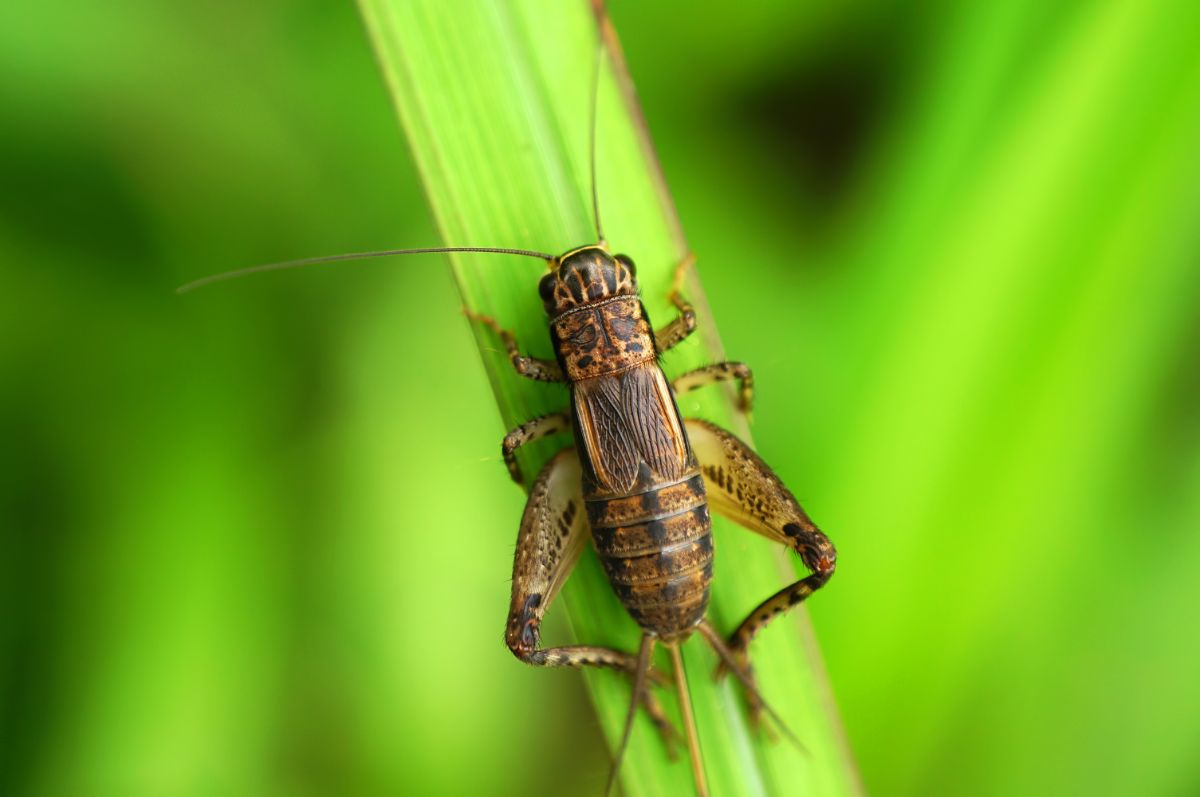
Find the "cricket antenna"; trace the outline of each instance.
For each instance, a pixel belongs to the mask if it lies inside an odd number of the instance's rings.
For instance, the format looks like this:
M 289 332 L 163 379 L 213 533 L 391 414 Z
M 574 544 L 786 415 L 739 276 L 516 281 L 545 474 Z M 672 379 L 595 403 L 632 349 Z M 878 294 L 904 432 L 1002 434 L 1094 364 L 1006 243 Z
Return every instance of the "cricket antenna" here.
M 308 258 L 258 265 L 211 275 L 185 284 L 176 289 L 176 294 L 184 294 L 211 284 L 234 279 L 262 272 L 275 271 L 333 262 L 406 255 L 461 252 L 503 254 L 533 257 L 552 263 L 555 259 L 554 255 L 528 250 L 504 248 L 480 247 L 435 247 L 433 248 L 395 249 L 341 254 Z
M 605 797 L 611 795 L 627 747 L 636 713 L 642 701 L 644 692 L 647 688 L 647 677 L 649 672 L 652 654 L 655 646 L 656 638 L 650 634 L 643 633 L 634 675 L 633 692 L 627 714 L 621 739 L 611 766 L 605 792 Z
M 596 144 L 598 117 L 598 98 L 600 77 L 605 46 L 602 38 L 598 40 L 590 98 L 591 106 L 589 149 L 591 193 L 592 206 L 596 236 L 600 245 L 607 246 L 602 230 L 598 201 L 596 173 Z

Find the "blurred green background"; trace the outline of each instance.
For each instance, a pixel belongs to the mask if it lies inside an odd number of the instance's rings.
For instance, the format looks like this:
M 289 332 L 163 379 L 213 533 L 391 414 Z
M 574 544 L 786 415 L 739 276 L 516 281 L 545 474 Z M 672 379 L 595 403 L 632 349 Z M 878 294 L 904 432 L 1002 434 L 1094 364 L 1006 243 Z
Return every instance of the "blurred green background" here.
M 7 288 L 0 297 L 4 522 L 0 553 L 0 793 L 40 795 L 599 794 L 607 761 L 577 673 L 532 671 L 501 644 L 513 542 L 524 496 L 508 482 L 496 450 L 503 430 L 444 263 L 364 264 L 252 279 L 178 299 L 171 289 L 196 276 L 248 263 L 437 240 L 354 6 L 318 2 L 94 3 L 15 5 L 0 12 L 0 242 Z M 740 8 L 612 0 L 612 12 L 728 351 L 756 368 L 755 442 L 839 545 L 842 569 L 811 613 L 867 790 L 878 794 L 1197 794 L 1200 783 L 1200 175 L 1200 18 L 1187 2 L 753 4 Z

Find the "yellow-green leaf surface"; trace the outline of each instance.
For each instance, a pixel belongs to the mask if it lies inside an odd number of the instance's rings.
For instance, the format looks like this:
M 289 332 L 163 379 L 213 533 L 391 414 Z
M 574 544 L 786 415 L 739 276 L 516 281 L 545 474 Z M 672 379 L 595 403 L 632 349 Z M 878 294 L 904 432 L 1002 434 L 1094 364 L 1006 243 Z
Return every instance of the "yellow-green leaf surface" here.
M 595 240 L 590 208 L 588 167 L 589 99 L 598 38 L 596 22 L 585 3 L 400 2 L 396 0 L 359 1 L 444 240 L 447 245 L 520 247 L 555 253 Z M 697 636 L 683 650 L 710 786 L 715 795 L 786 795 L 802 784 L 806 795 L 854 794 L 857 782 L 806 618 L 799 610 L 761 635 L 753 650 L 763 692 L 802 740 L 806 750 L 769 742 L 749 728 L 737 688 L 710 678 L 716 661 Z M 634 257 L 647 309 L 659 325 L 672 316 L 666 297 L 673 267 L 686 250 L 612 58 L 602 70 L 598 104 L 598 185 L 605 235 L 613 248 Z M 465 304 L 513 329 L 526 352 L 551 356 L 536 284 L 544 264 L 529 258 L 464 254 L 451 257 Z M 796 576 L 778 552 L 730 524 L 717 523 L 712 619 L 728 631 L 759 601 Z M 575 570 L 562 596 L 576 640 L 635 649 L 638 630 L 619 605 L 590 551 Z M 514 374 L 491 331 L 474 328 L 504 421 L 510 426 L 565 405 L 564 388 L 527 382 Z M 640 717 L 622 770 L 624 787 L 629 795 L 690 794 L 691 774 L 685 760 L 670 762 L 650 723 Z M 617 739 L 631 692 L 625 679 L 609 672 L 589 672 L 586 676 L 601 723 L 610 740 Z M 712 318 L 703 312 L 702 333 L 666 357 L 668 374 L 722 357 Z M 716 389 L 682 402 L 684 412 L 716 420 L 744 432 L 744 422 L 730 414 L 728 397 Z M 526 472 L 533 473 L 553 450 L 569 442 L 564 438 L 531 447 L 521 455 Z M 699 282 L 688 283 L 689 295 L 703 308 Z

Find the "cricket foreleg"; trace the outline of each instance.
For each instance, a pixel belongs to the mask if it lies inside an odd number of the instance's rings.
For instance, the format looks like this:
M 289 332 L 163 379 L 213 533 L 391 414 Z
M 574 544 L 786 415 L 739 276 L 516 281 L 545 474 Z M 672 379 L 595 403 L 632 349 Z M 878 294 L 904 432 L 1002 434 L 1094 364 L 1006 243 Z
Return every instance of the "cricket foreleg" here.
M 716 512 L 769 539 L 786 545 L 797 553 L 811 574 L 786 587 L 764 601 L 749 614 L 728 640 L 728 650 L 739 670 L 752 678 L 748 650 L 751 640 L 773 619 L 804 600 L 832 577 L 836 564 L 836 550 L 830 541 L 809 518 L 792 494 L 757 455 L 747 446 L 730 433 L 706 421 L 687 419 L 686 424 L 689 438 L 700 464 L 710 505 Z
M 505 463 L 513 480 L 519 484 L 523 484 L 523 475 L 515 454 L 520 447 L 535 440 L 566 430 L 570 428 L 570 418 L 567 412 L 560 412 L 537 417 L 511 430 L 505 437 L 502 444 L 502 452 Z
M 696 328 L 696 315 L 693 307 L 683 296 L 681 290 L 685 273 L 695 262 L 695 255 L 689 252 L 680 262 L 676 268 L 669 299 L 681 314 L 660 330 L 655 332 L 655 340 L 659 353 L 667 351 L 689 336 Z
M 505 636 L 507 645 L 516 657 L 530 665 L 544 667 L 595 667 L 619 670 L 633 677 L 638 669 L 638 657 L 610 648 L 584 645 L 540 648 L 540 622 L 574 566 L 589 536 L 581 492 L 582 477 L 578 456 L 573 448 L 558 453 L 543 469 L 533 484 L 521 523 L 514 560 L 512 595 Z M 641 703 L 664 737 L 673 756 L 676 734 L 659 702 L 649 689 L 641 690 Z M 651 668 L 648 677 L 657 684 L 667 684 L 667 678 Z
M 505 347 L 509 360 L 518 374 L 532 380 L 548 382 L 564 382 L 565 378 L 559 364 L 555 361 L 531 357 L 521 353 L 514 336 L 510 331 L 504 329 L 490 316 L 473 312 L 464 307 L 464 314 L 470 319 L 483 324 L 493 330 L 500 338 Z
M 746 414 L 752 410 L 754 391 L 753 375 L 751 369 L 743 363 L 730 361 L 708 365 L 685 373 L 673 380 L 672 387 L 677 395 L 711 385 L 736 379 L 739 383 L 739 409 Z

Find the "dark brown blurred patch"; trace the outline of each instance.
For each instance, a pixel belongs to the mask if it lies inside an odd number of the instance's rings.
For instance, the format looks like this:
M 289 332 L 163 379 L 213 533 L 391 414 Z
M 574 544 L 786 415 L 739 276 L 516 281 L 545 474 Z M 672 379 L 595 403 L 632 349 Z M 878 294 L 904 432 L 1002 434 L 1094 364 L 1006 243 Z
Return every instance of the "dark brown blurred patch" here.
M 771 149 L 784 174 L 800 182 L 812 196 L 835 203 L 843 197 L 876 134 L 887 119 L 902 80 L 904 59 L 881 38 L 870 37 L 849 43 L 841 41 L 836 49 L 805 53 L 791 64 L 764 75 L 762 81 L 746 86 L 744 92 L 729 98 L 730 111 L 756 130 L 764 144 Z M 830 202 L 816 202 L 816 210 L 832 210 Z

